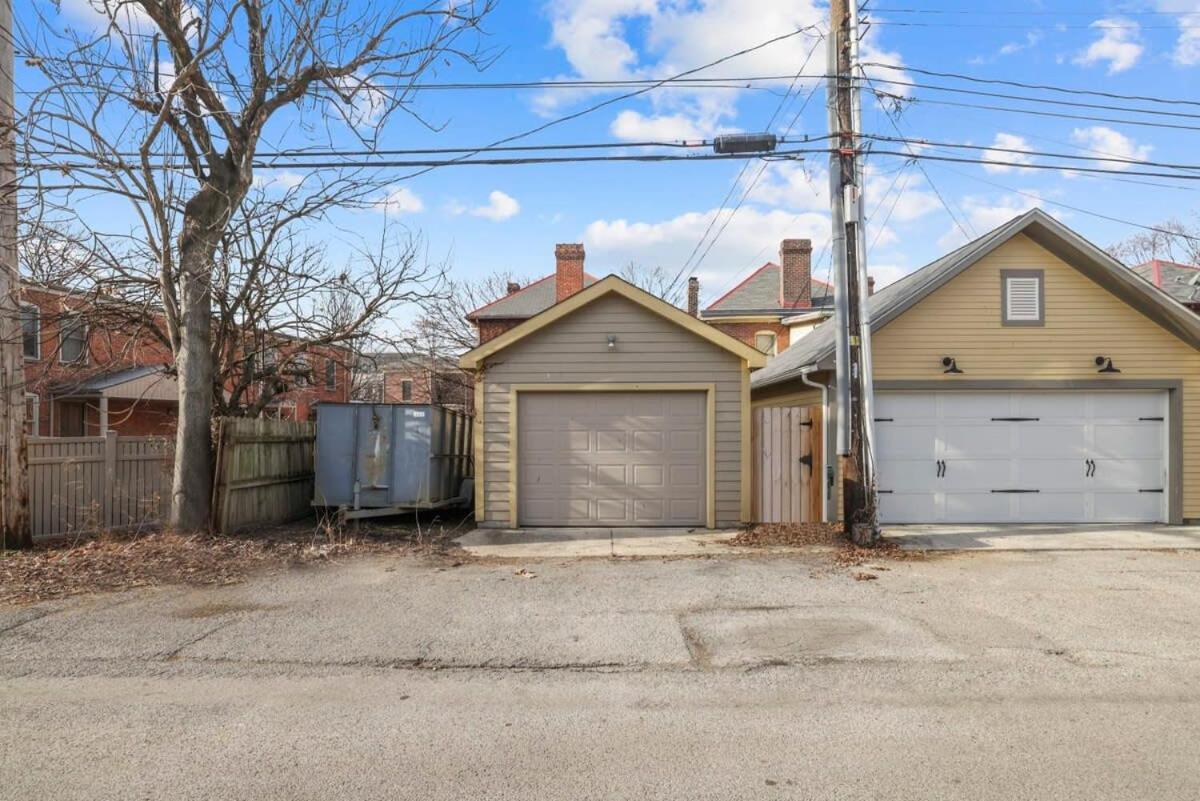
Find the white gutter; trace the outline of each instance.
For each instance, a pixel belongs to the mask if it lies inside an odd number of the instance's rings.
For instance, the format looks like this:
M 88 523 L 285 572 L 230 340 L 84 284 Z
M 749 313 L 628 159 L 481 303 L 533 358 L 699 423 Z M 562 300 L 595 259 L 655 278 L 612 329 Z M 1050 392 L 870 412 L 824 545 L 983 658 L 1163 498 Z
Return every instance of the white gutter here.
M 821 394 L 822 416 L 822 425 L 821 436 L 823 461 L 829 463 L 828 449 L 828 438 L 826 434 L 829 418 L 829 386 L 810 380 L 809 375 L 817 369 L 813 364 L 802 369 L 799 375 L 801 382 L 810 387 L 820 390 Z M 829 486 L 827 465 L 823 464 L 819 479 L 821 483 L 821 522 L 829 522 Z

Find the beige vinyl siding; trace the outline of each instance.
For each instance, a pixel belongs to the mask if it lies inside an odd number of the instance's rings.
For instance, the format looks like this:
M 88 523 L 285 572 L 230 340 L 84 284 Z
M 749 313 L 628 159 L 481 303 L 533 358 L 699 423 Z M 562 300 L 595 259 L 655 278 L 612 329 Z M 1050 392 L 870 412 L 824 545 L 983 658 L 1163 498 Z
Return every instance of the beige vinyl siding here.
M 953 279 L 881 330 L 874 338 L 875 380 L 939 380 L 952 389 L 955 380 L 1004 379 L 1032 380 L 1105 379 L 1118 388 L 1123 379 L 1180 379 L 1183 383 L 1183 517 L 1200 518 L 1200 353 L 1022 234 L 1013 239 Z M 1045 325 L 1036 327 L 1001 326 L 1001 269 L 1044 269 Z M 1092 359 L 1098 355 L 1111 356 L 1121 374 L 1099 375 Z M 939 360 L 944 356 L 953 356 L 964 373 L 960 376 L 945 375 Z
M 711 384 L 715 386 L 715 515 L 718 526 L 736 523 L 741 519 L 742 385 L 745 363 L 742 359 L 618 295 L 604 296 L 487 358 L 484 365 L 483 408 L 483 462 L 484 524 L 508 526 L 511 516 L 510 388 L 515 384 L 623 384 L 643 382 L 649 384 Z M 606 345 L 609 334 L 617 335 L 617 348 L 610 353 Z

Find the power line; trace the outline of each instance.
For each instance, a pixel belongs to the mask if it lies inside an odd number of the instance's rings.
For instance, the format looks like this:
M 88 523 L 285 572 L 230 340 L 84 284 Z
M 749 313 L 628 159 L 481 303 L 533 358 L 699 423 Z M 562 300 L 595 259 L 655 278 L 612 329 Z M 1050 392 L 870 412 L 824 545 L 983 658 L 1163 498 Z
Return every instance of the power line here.
M 1168 104 L 1200 106 L 1200 101 L 1187 99 L 1165 98 L 1155 96 L 1122 94 L 1103 91 L 1017 81 L 1007 79 L 985 78 L 961 73 L 929 70 L 909 65 L 900 66 L 881 62 L 866 62 L 862 65 L 895 71 L 909 72 L 936 77 L 951 78 L 970 82 L 1011 86 L 1017 88 L 1032 89 L 1104 97 L 1112 99 L 1129 100 Z
M 987 15 L 1032 16 L 1084 16 L 1093 18 L 1097 16 L 1098 11 L 1050 10 L 1021 10 L 943 9 L 917 8 L 912 7 L 896 8 L 873 6 L 868 10 L 874 13 L 926 14 L 941 15 L 968 15 L 972 16 Z M 1128 11 L 1112 12 L 1114 16 L 1128 17 L 1137 16 L 1187 16 L 1200 15 L 1200 12 L 1159 10 L 1160 11 Z
M 870 155 L 896 156 L 915 159 L 1000 166 L 1031 170 L 1065 171 L 1098 174 L 1127 175 L 1150 177 L 1162 177 L 1180 180 L 1200 180 L 1200 174 L 1174 173 L 1139 171 L 1127 171 L 1112 169 L 1030 163 L 1026 164 L 1016 164 L 1012 162 L 989 159 L 958 157 L 920 153 L 877 150 L 871 150 Z

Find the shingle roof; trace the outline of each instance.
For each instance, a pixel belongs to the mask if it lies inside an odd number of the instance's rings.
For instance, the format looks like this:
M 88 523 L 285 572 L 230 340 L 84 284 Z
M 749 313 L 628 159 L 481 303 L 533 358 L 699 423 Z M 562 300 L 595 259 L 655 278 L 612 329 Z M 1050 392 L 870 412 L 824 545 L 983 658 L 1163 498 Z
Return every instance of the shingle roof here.
M 556 301 L 555 274 L 551 274 L 531 283 L 514 293 L 505 296 L 467 314 L 467 320 L 496 319 L 526 319 L 552 306 Z M 585 273 L 584 280 L 584 287 L 592 285 L 597 279 Z
M 796 313 L 796 307 L 783 307 L 780 300 L 780 289 L 779 266 L 769 261 L 731 290 L 705 308 L 702 313 L 704 317 L 767 311 Z M 812 308 L 819 308 L 832 305 L 832 286 L 821 281 L 812 280 Z
M 1179 301 L 1186 304 L 1200 304 L 1200 266 L 1182 264 L 1163 260 L 1157 259 L 1131 268 L 1135 272 L 1153 283 Z
M 1122 298 L 1170 331 L 1196 347 L 1200 347 L 1200 318 L 1138 275 L 1040 209 L 1034 208 L 876 292 L 868 301 L 872 332 L 878 330 L 930 293 L 1017 234 L 1024 233 Z M 835 321 L 829 320 L 819 325 L 810 333 L 769 361 L 766 367 L 752 374 L 752 387 L 760 388 L 791 380 L 809 368 L 822 365 L 833 358 L 835 347 Z

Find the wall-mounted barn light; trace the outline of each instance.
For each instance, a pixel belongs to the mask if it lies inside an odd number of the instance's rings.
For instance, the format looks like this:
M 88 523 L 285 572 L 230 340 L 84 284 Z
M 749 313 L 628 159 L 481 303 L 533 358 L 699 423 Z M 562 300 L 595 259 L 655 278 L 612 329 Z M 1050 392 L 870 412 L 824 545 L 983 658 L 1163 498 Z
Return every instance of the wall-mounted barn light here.
M 610 352 L 615 351 L 617 342 L 617 336 L 613 334 L 607 335 L 607 348 Z
M 1095 365 L 1099 368 L 1097 372 L 1102 373 L 1119 373 L 1122 371 L 1115 367 L 1111 357 L 1101 356 L 1097 355 L 1094 360 Z
M 941 361 L 942 365 L 946 368 L 943 372 L 946 374 L 962 374 L 964 371 L 958 368 L 955 358 L 948 356 L 944 356 Z

